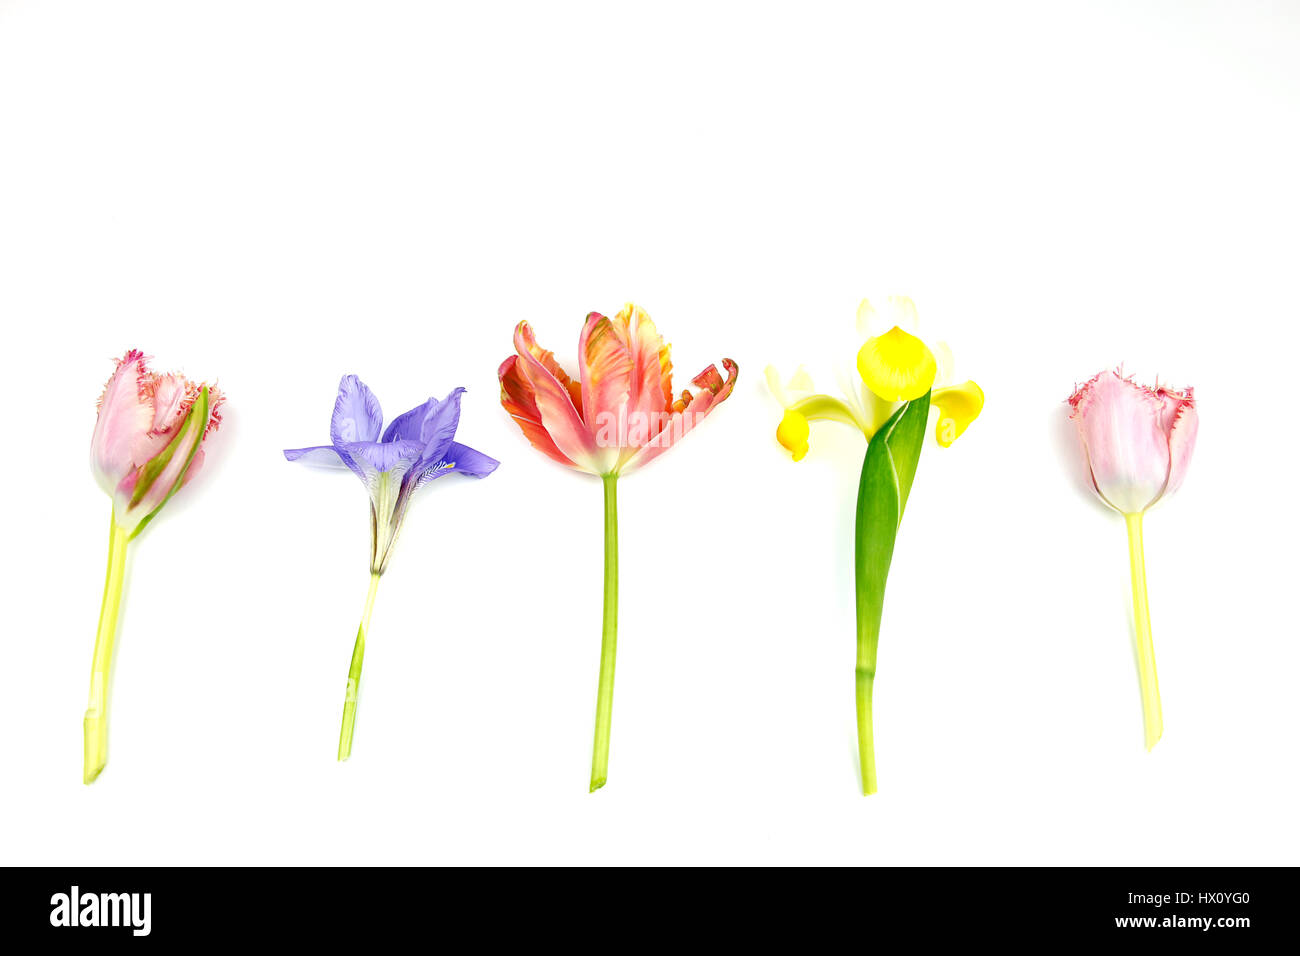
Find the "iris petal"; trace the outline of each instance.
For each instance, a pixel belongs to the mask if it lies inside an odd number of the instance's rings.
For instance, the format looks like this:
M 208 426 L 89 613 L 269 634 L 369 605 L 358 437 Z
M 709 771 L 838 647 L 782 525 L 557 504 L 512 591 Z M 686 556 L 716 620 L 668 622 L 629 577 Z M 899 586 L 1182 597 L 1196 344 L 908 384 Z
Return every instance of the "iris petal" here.
M 376 396 L 356 375 L 344 375 L 340 382 L 339 390 L 331 421 L 331 440 L 335 445 L 350 442 L 373 442 L 379 439 L 382 427 L 382 411 Z
M 806 455 L 809 448 L 809 441 L 810 429 L 807 419 L 797 411 L 787 409 L 776 431 L 776 436 L 779 443 L 790 452 L 794 461 L 799 461 Z
M 424 446 L 418 442 L 402 440 L 403 441 L 383 442 L 376 441 L 343 443 L 338 447 L 356 461 L 378 472 L 387 472 L 406 467 L 420 459 Z
M 296 461 L 312 466 L 336 469 L 348 469 L 349 465 L 344 460 L 340 451 L 332 445 L 326 445 L 294 449 L 287 449 L 283 452 L 287 460 L 292 462 Z
M 984 404 L 984 392 L 974 381 L 968 381 L 961 385 L 937 389 L 932 392 L 931 404 L 939 408 L 940 414 L 936 429 L 936 439 L 941 446 L 948 447 L 959 437 L 981 412 Z
M 384 432 L 381 441 L 386 442 L 397 440 L 419 440 L 421 427 L 430 412 L 438 407 L 439 403 L 436 398 L 431 397 L 423 403 L 399 415 L 392 421 Z
M 457 442 L 453 442 L 444 458 L 445 462 L 451 464 L 456 473 L 469 475 L 475 477 L 484 477 L 496 470 L 500 463 L 495 459 L 472 448 Z
M 434 464 L 442 460 L 452 442 L 458 425 L 461 408 L 461 397 L 466 389 L 456 388 L 441 402 L 429 412 L 421 425 L 419 440 L 423 447 L 420 459 L 422 465 Z
M 923 341 L 896 326 L 884 334 L 871 338 L 862 346 L 857 359 L 858 370 L 868 388 L 878 396 L 888 401 L 909 401 L 920 397 L 930 390 L 937 373 L 937 363 L 933 354 Z

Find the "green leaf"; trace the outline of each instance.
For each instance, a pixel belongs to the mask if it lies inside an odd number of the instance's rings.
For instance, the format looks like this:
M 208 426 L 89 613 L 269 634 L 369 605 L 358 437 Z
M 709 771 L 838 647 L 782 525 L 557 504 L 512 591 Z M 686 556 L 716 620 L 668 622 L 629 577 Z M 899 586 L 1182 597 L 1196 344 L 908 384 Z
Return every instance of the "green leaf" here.
M 885 589 L 899 524 L 911 489 L 924 440 L 931 397 L 928 393 L 901 406 L 871 439 L 864 461 L 858 496 L 855 554 L 858 634 L 858 671 L 869 680 L 874 678 L 877 649 Z

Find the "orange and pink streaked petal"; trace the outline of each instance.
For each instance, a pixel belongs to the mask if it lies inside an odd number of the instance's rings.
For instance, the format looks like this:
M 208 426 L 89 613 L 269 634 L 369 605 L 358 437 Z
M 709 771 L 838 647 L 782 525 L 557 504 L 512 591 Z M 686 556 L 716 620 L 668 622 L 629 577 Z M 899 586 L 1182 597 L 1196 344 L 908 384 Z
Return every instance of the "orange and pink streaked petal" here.
M 516 328 L 515 345 L 519 359 L 516 367 L 529 383 L 533 400 L 538 412 L 538 419 L 559 451 L 579 469 L 596 474 L 604 473 L 605 450 L 597 446 L 594 436 L 583 421 L 568 389 L 547 367 L 538 354 L 551 355 L 539 349 L 527 323 L 522 321 Z
M 562 465 L 577 467 L 556 446 L 543 424 L 533 396 L 531 384 L 519 369 L 519 355 L 510 355 L 499 367 L 498 374 L 501 386 L 501 404 L 534 447 Z
M 682 394 L 685 400 L 684 407 L 672 413 L 663 429 L 647 444 L 625 456 L 619 472 L 625 473 L 645 465 L 677 443 L 719 405 L 732 394 L 738 374 L 738 366 L 732 359 L 723 359 L 722 364 L 727 373 L 725 382 L 714 365 L 709 366 L 691 381 L 700 390 L 693 395 L 687 391 Z

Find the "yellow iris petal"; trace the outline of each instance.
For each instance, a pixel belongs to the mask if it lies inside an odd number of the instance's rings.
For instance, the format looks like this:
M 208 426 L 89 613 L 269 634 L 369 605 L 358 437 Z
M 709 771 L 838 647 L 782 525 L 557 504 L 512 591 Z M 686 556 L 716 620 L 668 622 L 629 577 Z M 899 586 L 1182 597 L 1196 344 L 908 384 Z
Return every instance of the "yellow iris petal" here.
M 857 366 L 864 382 L 871 391 L 887 401 L 908 401 L 921 397 L 931 388 L 937 373 L 937 363 L 934 355 L 922 340 L 895 326 L 887 332 L 867 340 L 858 353 Z
M 809 440 L 810 429 L 807 419 L 799 412 L 787 409 L 776 431 L 776 436 L 779 443 L 790 452 L 794 461 L 799 461 L 805 456 L 809 449 Z
M 861 429 L 863 424 L 856 418 L 854 413 L 845 402 L 825 394 L 814 394 L 796 402 L 789 408 L 809 421 L 822 420 L 830 420 L 852 425 Z
M 797 401 L 786 410 L 776 432 L 777 441 L 790 452 L 795 461 L 801 460 L 809 450 L 810 421 L 831 420 L 853 425 L 861 430 L 865 427 L 847 404 L 840 400 L 824 394 L 815 394 Z
M 960 386 L 936 389 L 932 394 L 931 403 L 940 409 L 940 415 L 936 429 L 936 438 L 941 446 L 948 447 L 964 432 L 969 425 L 980 413 L 984 404 L 984 392 L 974 381 L 968 381 Z

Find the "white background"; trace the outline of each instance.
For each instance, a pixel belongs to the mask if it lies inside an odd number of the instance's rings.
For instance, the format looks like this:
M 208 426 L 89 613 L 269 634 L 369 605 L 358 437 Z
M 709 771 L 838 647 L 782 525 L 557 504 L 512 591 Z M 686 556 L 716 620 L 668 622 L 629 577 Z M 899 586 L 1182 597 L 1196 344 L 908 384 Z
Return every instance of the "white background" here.
M 1294 434 L 1300 232 L 1300 6 L 1294 3 L 756 4 L 26 3 L 0 2 L 0 312 L 5 330 L 6 450 L 0 852 L 5 863 L 854 863 L 1245 864 L 1298 862 Z M 909 293 L 989 397 L 984 415 L 952 449 L 924 452 L 890 578 L 875 699 L 880 794 L 860 797 L 854 751 L 852 513 L 862 441 L 821 424 L 808 459 L 793 465 L 771 439 L 780 411 L 761 385 L 764 365 L 806 362 L 824 387 L 853 351 L 853 312 L 863 294 Z M 570 363 L 583 315 L 643 303 L 673 344 L 679 383 L 726 354 L 741 364 L 737 392 L 678 448 L 621 483 L 622 609 L 610 784 L 587 794 L 601 599 L 601 486 L 534 453 L 498 405 L 495 373 L 520 318 Z M 133 546 L 116 662 L 109 767 L 91 788 L 80 784 L 82 723 L 110 512 L 85 465 L 96 397 L 115 356 L 132 346 L 224 387 L 230 400 L 203 472 Z M 1196 386 L 1202 431 L 1185 489 L 1147 518 L 1149 584 L 1167 732 L 1146 754 L 1131 637 L 1124 523 L 1079 491 L 1063 402 L 1075 382 L 1119 361 L 1140 377 Z M 392 415 L 456 385 L 468 386 L 460 439 L 504 461 L 486 481 L 440 480 L 413 507 L 373 616 L 353 761 L 334 762 L 346 669 L 367 584 L 367 501 L 355 479 L 286 464 L 281 448 L 325 442 L 338 375 L 360 373 Z

